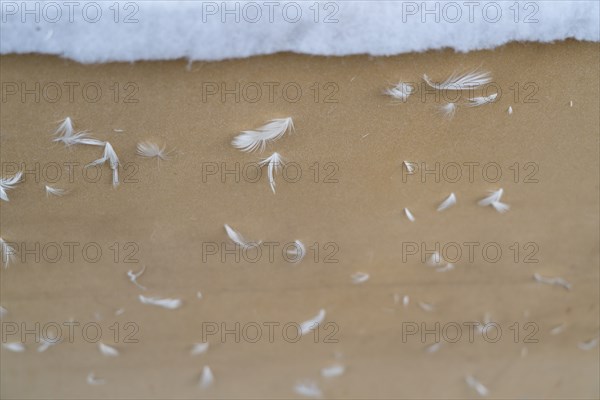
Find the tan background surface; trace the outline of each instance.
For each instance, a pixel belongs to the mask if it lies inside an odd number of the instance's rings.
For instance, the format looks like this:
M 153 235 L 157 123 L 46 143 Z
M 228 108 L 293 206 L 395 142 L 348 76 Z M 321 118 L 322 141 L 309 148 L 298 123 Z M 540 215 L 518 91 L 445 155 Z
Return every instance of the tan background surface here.
M 1 271 L 1 304 L 9 311 L 4 322 L 65 322 L 72 318 L 83 325 L 100 317 L 104 341 L 120 349 L 121 357 L 109 359 L 80 337 L 38 354 L 30 336 L 25 354 L 1 350 L 1 396 L 7 398 L 294 398 L 293 384 L 304 378 L 316 380 L 327 398 L 476 398 L 463 379 L 470 372 L 488 387 L 492 398 L 599 398 L 599 348 L 582 352 L 576 344 L 599 335 L 599 45 L 569 41 L 551 45 L 513 44 L 490 51 L 457 54 L 447 51 L 382 58 L 359 57 L 327 58 L 287 54 L 213 63 L 193 63 L 188 71 L 185 61 L 86 66 L 47 56 L 5 56 L 0 59 L 2 83 L 97 82 L 104 91 L 98 103 L 83 102 L 80 90 L 71 103 L 65 93 L 58 103 L 11 96 L 1 103 L 1 163 L 80 163 L 71 184 L 66 173 L 55 186 L 71 190 L 63 198 L 45 198 L 43 177 L 28 175 L 1 206 L 1 237 L 17 243 L 97 242 L 104 251 L 100 263 L 88 263 L 77 252 L 73 263 L 19 262 Z M 258 127 L 270 118 L 293 116 L 297 131 L 268 147 L 302 166 L 303 178 L 297 183 L 285 182 L 279 174 L 276 196 L 269 190 L 265 175 L 258 183 L 202 179 L 202 162 L 250 163 L 261 157 L 234 150 L 229 143 L 238 131 Z M 398 106 L 380 94 L 388 85 L 401 79 L 417 83 L 424 72 L 435 79 L 478 66 L 491 71 L 503 94 L 497 103 L 477 108 L 460 108 L 452 121 L 436 113 L 437 101 L 416 95 Z M 286 342 L 278 335 L 275 342 L 239 343 L 212 338 L 208 353 L 194 358 L 188 355 L 192 343 L 200 341 L 202 322 L 301 322 L 315 315 L 320 308 L 327 309 L 327 321 L 339 325 L 338 343 Z M 339 247 L 336 264 L 312 261 L 313 252 L 298 266 L 283 262 L 223 263 L 214 257 L 202 264 L 202 242 L 228 242 L 222 224 L 227 223 L 251 239 L 285 242 L 301 239 L 305 244 L 335 242 Z M 123 183 L 113 191 L 107 165 L 99 183 L 84 182 L 80 166 L 100 157 L 101 149 L 82 146 L 67 149 L 50 141 L 58 120 L 71 115 L 77 127 L 112 143 L 122 163 L 136 163 L 138 183 Z M 493 345 L 482 340 L 445 343 L 436 354 L 427 354 L 418 337 L 402 344 L 402 322 L 450 322 L 481 321 L 486 311 L 503 329 L 502 339 Z M 469 242 L 498 243 L 504 252 L 498 263 L 487 263 L 478 252 L 474 261 L 458 260 L 454 271 L 439 274 L 413 257 L 402 263 L 402 242 Z M 402 160 L 428 163 L 497 162 L 504 176 L 495 184 L 482 178 L 480 168 L 473 182 L 422 181 L 415 176 L 402 183 Z M 255 103 L 202 97 L 203 83 L 298 82 L 304 94 L 298 103 L 264 99 Z M 126 270 L 148 267 L 140 280 L 149 295 L 183 298 L 182 308 L 172 311 L 139 304 L 139 290 L 127 279 Z M 159 163 L 135 156 L 136 142 L 154 140 L 176 150 L 171 160 Z M 475 204 L 487 191 L 503 186 L 510 211 L 503 215 Z M 115 322 L 135 322 L 139 327 L 138 344 L 115 343 L 108 328 Z M 114 243 L 137 242 L 139 264 L 114 263 L 109 247 Z M 537 344 L 514 343 L 510 325 L 530 321 L 538 325 Z M 111 84 L 133 82 L 139 89 L 136 104 L 112 101 Z M 515 262 L 508 246 L 536 242 L 538 264 Z M 315 102 L 311 84 L 333 82 L 338 86 L 337 103 Z M 336 163 L 338 183 L 315 183 L 311 164 Z M 537 163 L 537 183 L 514 182 L 512 164 Z M 563 277 L 574 284 L 572 291 L 533 282 L 532 273 Z M 319 377 L 319 370 L 334 361 L 336 354 L 348 369 L 342 377 L 327 380 Z M 211 365 L 216 383 L 208 390 L 198 389 L 197 382 L 203 365 Z M 451 191 L 457 194 L 459 204 L 441 214 L 435 208 Z M 538 103 L 525 103 L 524 84 L 534 82 Z M 353 286 L 349 276 L 358 270 L 370 273 L 370 281 Z M 85 377 L 92 371 L 107 384 L 89 387 Z M 411 296 L 409 307 L 394 304 L 393 293 Z M 435 311 L 427 313 L 417 306 L 418 300 L 435 304 Z M 416 216 L 416 223 L 408 222 L 401 211 L 408 206 Z M 554 337 L 548 330 L 563 322 L 568 328 Z M 522 92 L 515 99 L 515 82 Z

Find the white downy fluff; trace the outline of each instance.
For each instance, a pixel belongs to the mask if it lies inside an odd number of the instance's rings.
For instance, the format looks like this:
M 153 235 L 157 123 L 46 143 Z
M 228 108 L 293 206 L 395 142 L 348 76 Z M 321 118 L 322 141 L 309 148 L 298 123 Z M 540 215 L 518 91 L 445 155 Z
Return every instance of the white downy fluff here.
M 434 306 L 431 304 L 423 302 L 418 302 L 419 307 L 425 311 L 427 312 L 431 312 L 434 310 Z
M 321 390 L 318 386 L 316 382 L 310 381 L 298 382 L 294 387 L 294 391 L 299 395 L 310 398 L 320 398 L 324 395 Z
M 160 147 L 156 144 L 151 142 L 145 141 L 146 142 L 141 142 L 137 144 L 137 154 L 143 157 L 151 158 L 156 157 L 162 160 L 169 160 L 168 154 L 164 151 L 166 151 L 166 146 Z
M 487 396 L 489 393 L 489 391 L 486 386 L 485 386 L 476 379 L 471 375 L 466 375 L 465 380 L 468 386 L 473 389 L 481 396 Z
M 366 282 L 370 277 L 371 276 L 367 273 L 361 272 L 357 272 L 351 275 L 352 283 L 355 284 L 360 284 Z
M 558 325 L 553 327 L 550 331 L 550 334 L 555 335 L 557 335 L 561 333 L 566 329 L 567 325 L 564 323 Z
M 406 296 L 403 296 L 403 306 L 406 307 L 409 305 L 410 301 L 410 297 L 408 295 L 404 295 Z
M 147 288 L 141 285 L 137 282 L 137 280 L 145 271 L 146 267 L 144 265 L 141 270 L 135 274 L 132 269 L 128 271 L 127 274 L 131 282 L 133 283 L 139 288 L 143 290 L 147 290 Z
M 59 341 L 61 340 L 52 341 L 42 338 L 40 345 L 37 348 L 37 352 L 44 352 L 51 347 L 61 342 Z
M 241 234 L 233 229 L 227 224 L 224 225 L 227 234 L 230 239 L 235 243 L 243 248 L 248 248 L 255 247 L 261 244 L 262 242 L 263 241 L 254 242 L 246 240 Z
M 509 106 L 507 110 L 508 114 L 511 115 L 513 114 L 513 110 L 512 106 Z
M 119 356 L 119 351 L 115 348 L 111 346 L 105 344 L 101 342 L 100 341 L 98 346 L 100 353 L 106 356 L 111 357 L 115 357 Z
M 311 319 L 303 322 L 300 325 L 301 336 L 306 334 L 310 331 L 318 327 L 324 320 L 326 315 L 326 311 L 323 309 L 321 309 L 318 314 L 318 315 Z
M 13 352 L 23 352 L 25 351 L 25 347 L 23 343 L 17 342 L 12 342 L 8 343 L 2 343 L 2 346 L 6 349 Z
M 177 309 L 182 305 L 182 301 L 179 299 L 163 298 L 151 297 L 147 297 L 139 294 L 139 299 L 141 303 L 151 305 L 162 307 L 168 309 Z
M 8 202 L 9 200 L 8 196 L 6 192 L 13 189 L 15 185 L 21 181 L 22 173 L 23 172 L 19 171 L 13 177 L 9 178 L 0 178 L 0 199 Z
M 452 193 L 438 206 L 437 211 L 442 211 L 456 204 L 457 200 L 456 195 Z
M 295 263 L 299 263 L 303 259 L 306 254 L 306 249 L 303 243 L 299 240 L 295 240 L 294 244 L 296 245 L 292 248 L 287 250 L 287 256 L 288 256 L 293 259 L 294 264 Z
M 292 117 L 277 119 L 273 119 L 263 126 L 260 127 L 255 130 L 244 131 L 233 139 L 232 144 L 235 147 L 243 151 L 250 152 L 257 150 L 261 152 L 264 151 L 267 142 L 274 141 L 281 138 L 288 130 L 290 133 L 294 131 L 294 127 Z
M 492 80 L 489 72 L 479 71 L 475 70 L 471 72 L 460 74 L 454 73 L 444 81 L 440 83 L 432 82 L 426 74 L 423 77 L 424 81 L 430 86 L 438 90 L 461 90 L 478 87 L 488 83 Z
M 404 210 L 406 217 L 410 220 L 408 221 L 414 222 L 415 220 L 414 216 L 413 215 L 408 208 L 404 208 Z
M 105 380 L 96 378 L 94 372 L 90 372 L 87 377 L 86 380 L 86 382 L 90 385 L 100 385 L 105 384 Z
M 588 341 L 582 342 L 578 344 L 578 348 L 582 350 L 587 351 L 591 350 L 597 346 L 599 342 L 599 340 L 598 338 L 594 338 L 589 340 Z
M 344 374 L 345 370 L 345 366 L 341 364 L 335 364 L 321 369 L 321 376 L 325 378 L 331 378 L 340 376 Z
M 437 352 L 441 347 L 442 346 L 442 342 L 437 342 L 430 345 L 425 348 L 425 351 L 430 354 Z
M 414 174 L 417 164 L 413 162 L 405 161 L 403 161 L 403 164 L 408 174 Z
M 401 101 L 406 101 L 411 94 L 413 93 L 414 89 L 412 85 L 402 82 L 400 82 L 393 87 L 386 89 L 384 93 L 385 94 L 394 98 Z
M 196 295 L 196 296 L 198 299 L 202 299 L 203 297 L 203 296 L 201 292 L 202 291 L 198 291 Z
M 450 102 L 440 106 L 439 109 L 440 113 L 442 113 L 445 118 L 452 119 L 456 113 L 457 107 L 456 103 Z
M 0 306 L 0 319 L 1 319 L 8 314 L 8 312 L 4 307 Z
M 104 147 L 104 152 L 101 158 L 94 161 L 87 166 L 103 165 L 108 160 L 113 176 L 113 187 L 119 186 L 118 172 L 119 160 L 117 155 L 112 146 L 109 142 L 105 142 Z
M 9 264 L 13 261 L 14 261 L 16 254 L 15 249 L 10 245 L 5 240 L 0 237 L 0 248 L 2 256 L 2 263 L 4 266 L 4 268 L 8 268 Z
M 206 353 L 209 347 L 209 343 L 207 342 L 203 342 L 205 343 L 195 343 L 192 348 L 189 354 L 193 356 Z
M 497 95 L 499 94 L 495 93 L 488 96 L 479 97 L 471 98 L 470 97 L 469 102 L 468 106 L 475 107 L 491 103 L 495 101 L 496 101 Z
M 275 188 L 276 184 L 274 179 L 274 175 L 279 171 L 280 171 L 284 164 L 283 159 L 278 152 L 274 152 L 271 156 L 267 158 L 260 161 L 259 165 L 261 166 L 268 165 L 267 170 L 268 174 L 268 178 L 270 186 L 275 195 Z
M 66 190 L 58 188 L 55 188 L 51 186 L 46 185 L 45 188 L 46 194 L 48 198 L 51 195 L 60 197 L 66 194 Z
M 208 388 L 210 386 L 214 383 L 214 376 L 210 367 L 208 366 L 204 366 L 202 372 L 199 383 L 199 386 L 204 389 Z
M 570 290 L 572 286 L 571 283 L 560 277 L 545 277 L 541 275 L 538 273 L 534 273 L 533 275 L 533 279 L 538 282 L 546 284 L 551 285 L 561 286 L 568 290 Z

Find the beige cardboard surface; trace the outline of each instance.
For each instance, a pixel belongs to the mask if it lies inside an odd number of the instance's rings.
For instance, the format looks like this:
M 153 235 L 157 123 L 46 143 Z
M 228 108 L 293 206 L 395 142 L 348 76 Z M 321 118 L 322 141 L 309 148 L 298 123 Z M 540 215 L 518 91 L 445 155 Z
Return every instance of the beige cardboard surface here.
M 599 45 L 570 41 L 553 44 L 512 44 L 494 50 L 459 54 L 448 51 L 375 58 L 365 56 L 330 58 L 286 54 L 214 63 L 160 62 L 85 66 L 54 57 L 33 55 L 1 57 L 2 109 L 0 118 L 2 177 L 11 176 L 16 165 L 32 170 L 1 205 L 1 238 L 17 244 L 20 259 L 0 272 L 4 343 L 19 341 L 22 330 L 57 323 L 68 336 L 67 321 L 76 321 L 73 338 L 38 353 L 34 334 L 26 335 L 25 353 L 1 350 L 1 398 L 294 398 L 294 384 L 305 379 L 317 381 L 325 398 L 384 399 L 477 398 L 463 380 L 471 373 L 489 389 L 491 398 L 599 398 L 599 347 L 584 352 L 577 344 L 599 336 Z M 453 119 L 446 119 L 436 110 L 452 93 L 423 95 L 423 85 L 405 104 L 395 104 L 381 92 L 399 80 L 419 83 L 423 72 L 436 80 L 477 67 L 491 71 L 494 83 L 487 94 L 501 90 L 498 101 L 478 108 L 464 107 L 464 95 Z M 103 149 L 87 146 L 64 147 L 51 141 L 58 121 L 68 116 L 98 139 L 110 141 L 121 160 L 120 187 L 113 189 L 108 165 L 95 183 L 82 167 L 101 156 Z M 269 119 L 293 116 L 296 131 L 269 145 L 263 155 L 235 150 L 229 143 L 238 132 L 258 127 Z M 225 222 L 250 239 L 276 242 L 272 261 L 264 244 L 258 262 L 235 261 L 233 255 L 207 255 L 207 246 L 226 249 Z M 290 165 L 276 177 L 276 195 L 269 188 L 265 168 L 257 182 L 253 163 L 277 150 Z M 317 339 L 312 333 L 293 344 L 293 324 L 285 338 L 281 327 L 313 318 L 321 308 L 328 312 Z M 462 251 L 452 271 L 438 272 L 421 260 L 438 243 L 451 258 L 456 247 Z M 234 334 L 209 336 L 210 347 L 204 355 L 188 355 L 211 322 L 234 330 L 239 322 L 239 344 Z M 136 144 L 144 139 L 167 145 L 171 158 L 160 162 L 136 156 Z M 477 331 L 471 344 L 466 321 L 484 321 L 485 313 L 502 331 L 496 343 Z M 487 192 L 501 187 L 510 211 L 504 214 L 476 204 Z M 181 309 L 168 310 L 139 303 L 138 294 L 183 299 Z M 282 246 L 298 239 L 307 246 L 307 255 L 298 265 L 283 260 Z M 92 326 L 84 338 L 81 327 L 94 322 L 103 328 L 99 340 L 120 350 L 120 357 L 101 356 Z M 422 326 L 442 335 L 439 351 L 429 354 L 425 348 L 436 340 L 433 334 L 402 336 L 411 323 Z M 569 280 L 572 290 L 534 282 L 533 273 Z M 215 385 L 203 390 L 197 386 L 203 366 L 210 365 L 215 377 Z M 321 378 L 320 369 L 337 362 L 347 366 L 342 377 Z M 458 196 L 458 205 L 439 213 L 435 209 L 452 191 Z M 45 197 L 46 183 L 70 191 L 63 197 Z M 139 280 L 144 292 L 128 280 L 127 270 L 136 270 L 147 267 Z M 369 281 L 355 286 L 350 276 L 357 271 L 370 273 Z M 401 166 L 404 160 L 418 163 L 417 174 L 406 176 Z M 85 382 L 91 371 L 107 383 L 93 387 Z M 451 344 L 453 322 L 462 328 L 462 337 Z M 411 297 L 407 307 L 394 301 L 394 295 Z M 408 206 L 417 220 L 411 224 L 402 212 Z M 262 337 L 252 344 L 256 324 L 262 328 Z M 279 323 L 269 341 L 267 323 Z M 551 329 L 565 323 L 564 332 L 552 336 Z M 418 302 L 433 304 L 434 311 L 423 311 Z M 67 241 L 76 243 L 70 260 Z M 95 248 L 103 252 L 93 263 Z

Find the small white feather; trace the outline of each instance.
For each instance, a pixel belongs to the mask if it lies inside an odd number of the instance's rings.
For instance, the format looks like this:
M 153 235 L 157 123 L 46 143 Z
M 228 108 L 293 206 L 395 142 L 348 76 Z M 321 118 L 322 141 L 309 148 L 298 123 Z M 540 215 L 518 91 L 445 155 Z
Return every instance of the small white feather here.
M 303 322 L 300 325 L 301 336 L 302 335 L 304 335 L 316 328 L 324 321 L 326 315 L 326 311 L 323 309 L 321 309 L 318 314 L 318 315 L 311 319 Z
M 321 376 L 325 378 L 331 378 L 340 376 L 344 374 L 345 370 L 345 366 L 341 364 L 335 364 L 321 369 Z
M 456 103 L 450 102 L 440 106 L 439 109 L 440 113 L 442 113 L 444 117 L 449 118 L 447 119 L 452 119 L 456 113 L 457 107 Z
M 404 295 L 406 296 L 403 296 L 403 306 L 406 307 L 409 305 L 410 299 L 408 295 Z
M 154 305 L 157 306 L 168 309 L 177 309 L 182 305 L 182 301 L 179 299 L 164 298 L 152 297 L 147 297 L 139 294 L 139 299 L 142 304 Z
M 168 160 L 169 158 L 166 152 L 166 146 L 160 147 L 155 143 L 144 141 L 146 142 L 141 142 L 137 144 L 137 154 L 143 157 L 151 158 L 156 157 L 162 160 Z
M 425 311 L 427 312 L 431 312 L 434 310 L 434 306 L 431 304 L 423 302 L 418 302 L 419 307 Z
M 404 210 L 406 217 L 410 220 L 408 221 L 414 222 L 415 220 L 415 218 L 408 208 L 404 208 Z
M 214 382 L 214 376 L 212 371 L 210 367 L 208 366 L 204 366 L 202 372 L 199 383 L 199 386 L 203 389 L 205 389 L 211 386 Z
M 534 273 L 533 275 L 533 279 L 538 282 L 550 285 L 553 285 L 560 286 L 568 290 L 570 290 L 572 286 L 571 283 L 560 277 L 545 277 L 541 275 L 538 273 Z
M 111 346 L 105 344 L 101 342 L 98 343 L 100 353 L 106 356 L 111 357 L 115 357 L 119 356 L 119 351 L 115 348 Z
M 475 70 L 471 72 L 460 74 L 454 73 L 447 79 L 440 83 L 432 82 L 426 74 L 422 77 L 428 85 L 438 90 L 463 90 L 478 87 L 487 84 L 492 80 L 489 72 Z
M 0 319 L 1 319 L 8 314 L 8 312 L 4 307 L 0 306 Z
M 209 347 L 209 343 L 207 342 L 203 342 L 205 343 L 195 343 L 192 348 L 189 354 L 193 356 L 206 353 Z
M 118 172 L 119 160 L 117 155 L 112 146 L 109 142 L 104 142 L 104 152 L 102 157 L 88 164 L 88 168 L 90 166 L 101 165 L 108 161 L 113 174 L 113 178 L 112 182 L 114 187 L 119 186 Z
M 436 342 L 426 347 L 425 350 L 428 353 L 433 353 L 438 352 L 442 345 L 442 342 Z
M 58 188 L 55 188 L 51 186 L 46 185 L 45 188 L 47 197 L 49 197 L 51 195 L 60 197 L 66 194 L 66 190 Z
M 416 169 L 417 163 L 407 161 L 403 161 L 403 165 L 404 165 L 408 174 L 414 174 L 414 173 Z
M 2 343 L 2 346 L 6 349 L 13 352 L 23 352 L 25 351 L 25 347 L 23 343 L 17 342 L 11 342 L 7 343 Z
M 587 341 L 579 343 L 578 346 L 579 349 L 586 351 L 592 350 L 594 348 L 598 346 L 599 340 L 598 338 L 594 338 Z
M 503 189 L 501 188 L 495 191 L 489 191 L 489 195 L 478 202 L 479 207 L 480 206 L 487 206 L 491 205 L 495 208 L 497 207 L 492 204 L 496 203 L 500 203 L 501 198 L 503 194 Z
M 279 119 L 273 119 L 263 126 L 254 130 L 248 131 L 244 131 L 233 139 L 232 144 L 235 147 L 243 151 L 250 152 L 257 150 L 261 152 L 265 149 L 267 143 L 281 138 L 288 130 L 290 133 L 294 131 L 294 127 L 292 117 L 287 118 Z
M 452 193 L 438 206 L 437 211 L 442 211 L 456 204 L 457 200 L 456 195 Z
M 447 263 L 444 267 L 438 268 L 437 267 L 436 272 L 446 272 L 454 269 L 455 265 L 451 263 Z
M 491 103 L 495 101 L 496 101 L 498 93 L 495 93 L 488 96 L 479 97 L 471 98 L 469 100 L 469 106 L 474 107 L 475 107 Z
M 294 248 L 288 249 L 287 252 L 288 257 L 292 258 L 294 263 L 299 263 L 304 257 L 306 253 L 306 249 L 303 243 L 299 240 L 295 240 L 294 244 L 295 244 Z
M 144 265 L 141 270 L 135 274 L 132 269 L 128 271 L 127 274 L 130 279 L 130 281 L 136 285 L 139 288 L 143 290 L 147 290 L 147 288 L 141 285 L 137 282 L 137 280 L 145 271 L 146 267 Z
M 553 327 L 550 331 L 550 334 L 555 335 L 557 335 L 561 333 L 566 329 L 567 325 L 564 323 L 563 323 Z
M 6 192 L 13 189 L 17 183 L 21 182 L 22 174 L 21 170 L 12 177 L 10 178 L 0 178 L 0 199 L 8 202 L 9 200 L 8 196 Z
M 51 341 L 44 338 L 43 337 L 40 344 L 37 348 L 37 352 L 44 352 L 51 347 L 59 343 L 61 341 L 59 340 Z
M 2 256 L 2 263 L 4 266 L 4 268 L 8 268 L 11 262 L 13 262 L 16 257 L 16 253 L 14 248 L 7 242 L 1 237 L 0 238 L 0 249 Z
M 508 114 L 511 115 L 513 114 L 513 110 L 512 106 L 509 106 L 507 110 Z
M 499 201 L 495 201 L 497 202 L 492 202 L 491 206 L 497 211 L 500 213 L 504 213 L 508 211 L 510 208 L 511 207 L 507 204 L 503 203 Z
M 316 382 L 310 381 L 298 382 L 294 387 L 295 392 L 299 395 L 310 398 L 320 398 L 324 395 L 319 387 L 318 387 Z
M 235 243 L 242 247 L 243 248 L 248 248 L 255 247 L 261 244 L 262 242 L 263 241 L 254 242 L 246 240 L 241 234 L 233 229 L 227 224 L 224 225 L 227 234 L 230 239 Z
M 411 94 L 413 93 L 414 89 L 412 85 L 402 82 L 400 82 L 393 87 L 392 87 L 385 90 L 384 94 L 388 95 L 397 100 L 406 101 Z
M 86 380 L 86 382 L 90 385 L 100 385 L 105 384 L 105 380 L 96 378 L 94 372 L 90 372 L 87 377 Z
M 261 167 L 267 165 L 268 178 L 270 186 L 275 195 L 275 188 L 276 184 L 274 179 L 274 175 L 281 170 L 284 165 L 283 159 L 278 152 L 274 152 L 271 156 L 260 161 L 259 164 Z
M 484 397 L 488 395 L 489 394 L 489 390 L 481 383 L 471 375 L 466 375 L 465 380 L 468 386 L 476 391 L 479 395 Z
M 351 275 L 352 283 L 355 284 L 360 284 L 366 282 L 368 279 L 369 281 L 370 275 L 367 273 L 361 272 L 357 272 Z

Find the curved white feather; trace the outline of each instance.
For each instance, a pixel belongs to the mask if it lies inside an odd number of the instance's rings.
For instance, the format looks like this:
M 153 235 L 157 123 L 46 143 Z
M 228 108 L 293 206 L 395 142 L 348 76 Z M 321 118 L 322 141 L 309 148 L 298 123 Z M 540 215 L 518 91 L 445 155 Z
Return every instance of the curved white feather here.
M 233 139 L 232 144 L 235 147 L 243 151 L 250 152 L 257 150 L 261 152 L 264 151 L 267 142 L 274 141 L 281 138 L 288 130 L 290 133 L 294 131 L 293 121 L 291 117 L 279 119 L 273 119 L 266 124 L 256 129 L 257 130 L 244 131 Z
M 471 72 L 460 74 L 454 73 L 448 78 L 442 82 L 438 83 L 431 81 L 429 77 L 425 74 L 423 78 L 426 83 L 433 88 L 440 90 L 462 90 L 477 87 L 488 83 L 492 80 L 489 72 L 475 70 Z

